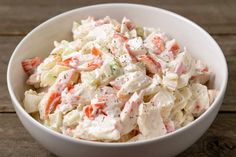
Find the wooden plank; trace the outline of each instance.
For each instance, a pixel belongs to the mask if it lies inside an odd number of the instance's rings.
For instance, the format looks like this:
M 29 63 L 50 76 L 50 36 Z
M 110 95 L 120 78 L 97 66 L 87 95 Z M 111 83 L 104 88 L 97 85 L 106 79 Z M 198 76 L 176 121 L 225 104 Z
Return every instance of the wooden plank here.
M 236 48 L 235 46 L 236 36 L 213 36 L 214 38 L 218 43 L 222 49 L 226 58 L 228 66 L 228 74 L 229 72 L 228 80 L 228 84 L 224 99 L 223 104 L 220 110 L 221 111 L 236 111 L 236 98 L 235 100 L 236 94 L 236 54 Z
M 236 152 L 236 126 L 235 128 L 236 120 L 236 114 L 234 113 L 228 113 L 224 114 L 222 113 L 217 115 L 217 117 L 213 124 L 201 138 L 193 145 L 179 156 L 180 157 L 190 157 L 188 156 L 195 157 L 200 157 L 198 156 L 204 157 L 208 156 L 215 157 L 222 157 L 224 156 L 231 157 L 235 156 Z
M 69 10 L 85 6 L 90 5 L 101 3 L 113 2 L 113 0 L 88 0 L 84 1 L 72 0 L 63 0 L 59 1 L 55 0 L 46 1 L 36 0 L 26 0 L 23 2 L 20 0 L 8 1 L 10 0 L 0 0 L 0 15 L 5 15 L 0 17 L 0 35 L 23 35 L 27 33 L 39 24 L 53 16 Z M 222 1 L 218 0 L 197 0 L 199 1 L 191 0 L 178 0 L 174 1 L 170 0 L 160 0 L 156 1 L 150 0 L 142 1 L 144 0 L 122 0 L 118 2 L 139 3 L 158 7 L 166 9 L 175 12 L 188 18 L 194 21 L 204 28 L 212 34 L 236 34 L 236 11 L 236 1 L 232 0 L 226 0 Z
M 184 152 L 179 155 L 179 157 L 189 157 L 189 156 L 193 157 L 204 156 L 224 156 L 233 157 L 236 153 L 236 129 L 234 124 L 236 124 L 236 114 L 225 113 L 223 114 L 219 114 L 213 124 L 203 136 L 194 144 Z M 15 157 L 21 156 L 28 157 L 53 157 L 54 155 L 49 152 L 34 140 L 24 128 L 15 114 L 4 113 L 0 114 L 0 120 L 1 118 L 0 125 L 0 151 L 1 157 L 10 157 L 8 156 Z
M 0 112 L 14 112 L 13 106 L 11 104 L 10 95 L 9 97 L 7 86 L 6 78 L 7 70 L 7 66 L 11 55 L 18 42 L 23 38 L 21 37 L 0 37 L 0 77 L 0 94 Z
M 0 114 L 0 151 L 1 157 L 21 157 L 19 156 L 26 157 L 54 157 L 54 156 L 34 140 L 24 128 L 20 122 L 18 118 L 15 113 L 13 114 L 6 113 L 4 114 Z
M 236 94 L 236 61 L 235 63 L 236 57 L 236 48 L 235 46 L 236 36 L 213 36 L 220 45 L 222 48 L 227 59 L 229 70 L 229 79 L 227 91 L 225 97 L 223 104 L 221 108 L 221 111 L 232 111 L 230 112 L 236 111 L 236 98 L 235 100 Z M 23 38 L 21 37 L 9 37 L 5 36 L 7 37 L 0 37 L 0 68 L 0 72 L 1 76 L 0 81 L 0 103 L 0 112 L 14 112 L 14 110 L 11 104 L 10 98 L 8 92 L 7 93 L 6 75 L 7 67 L 10 56 L 18 42 Z

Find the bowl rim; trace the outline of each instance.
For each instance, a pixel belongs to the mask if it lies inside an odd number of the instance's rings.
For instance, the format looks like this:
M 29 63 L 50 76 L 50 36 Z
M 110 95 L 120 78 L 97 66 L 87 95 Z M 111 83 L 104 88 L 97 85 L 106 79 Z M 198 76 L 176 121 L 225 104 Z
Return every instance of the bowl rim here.
M 42 130 L 47 133 L 58 138 L 65 140 L 68 142 L 93 146 L 108 147 L 117 147 L 136 146 L 144 144 L 150 144 L 158 141 L 162 141 L 178 135 L 195 125 L 201 121 L 217 107 L 217 103 L 221 100 L 224 95 L 227 86 L 228 76 L 228 69 L 225 57 L 221 49 L 215 40 L 211 36 L 211 35 L 202 28 L 192 21 L 182 16 L 170 11 L 160 8 L 152 6 L 140 4 L 126 3 L 101 3 L 103 4 L 90 5 L 74 9 L 64 12 L 49 19 L 39 25 L 32 30 L 22 39 L 13 52 L 9 61 L 7 72 L 7 84 L 9 93 L 13 103 L 14 108 L 18 110 L 20 114 L 33 123 L 37 128 Z M 216 98 L 209 108 L 199 117 L 189 124 L 173 132 L 166 134 L 162 136 L 149 139 L 140 141 L 132 142 L 122 142 L 116 143 L 102 142 L 83 140 L 79 140 L 69 136 L 59 133 L 48 128 L 36 120 L 32 117 L 26 112 L 21 104 L 17 99 L 15 95 L 10 81 L 11 75 L 11 71 L 13 63 L 13 59 L 14 59 L 18 50 L 27 38 L 40 29 L 51 22 L 55 20 L 73 13 L 78 11 L 78 10 L 82 11 L 88 9 L 93 9 L 102 7 L 107 8 L 112 6 L 123 7 L 129 7 L 140 8 L 149 10 L 158 11 L 170 15 L 191 25 L 196 29 L 204 34 L 213 41 L 217 49 L 221 52 L 220 55 L 224 62 L 222 66 L 225 72 L 221 86 L 218 94 Z

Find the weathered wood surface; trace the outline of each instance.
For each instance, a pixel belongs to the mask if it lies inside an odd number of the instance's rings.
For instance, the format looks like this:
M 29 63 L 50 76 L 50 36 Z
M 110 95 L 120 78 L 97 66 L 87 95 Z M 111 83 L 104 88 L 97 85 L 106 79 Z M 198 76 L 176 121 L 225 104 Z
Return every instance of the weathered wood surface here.
M 227 60 L 229 69 L 229 81 L 227 91 L 225 97 L 224 102 L 221 108 L 221 111 L 236 111 L 236 87 L 236 46 L 235 48 L 236 35 L 230 35 L 224 36 L 220 35 L 215 35 L 213 36 L 219 44 L 223 50 Z M 10 56 L 17 44 L 22 38 L 23 37 L 7 36 L 0 36 L 0 67 L 0 76 L 1 74 L 0 83 L 0 103 L 0 112 L 14 112 L 14 110 L 11 104 L 10 98 L 7 91 L 6 79 L 6 75 L 7 67 Z
M 31 1 L 33 0 L 0 0 L 0 35 L 23 35 L 27 33 L 39 24 L 53 16 L 69 10 L 84 6 L 91 5 L 99 3 L 103 3 L 116 2 L 113 0 L 79 0 L 65 0 L 61 1 L 55 0 L 49 0 L 45 1 L 37 0 Z M 158 7 L 170 10 L 186 17 L 196 22 L 212 34 L 236 34 L 236 18 L 235 14 L 236 6 L 236 1 L 232 0 L 175 0 L 177 1 L 169 0 L 135 0 L 121 0 L 117 2 L 135 3 L 139 3 Z
M 209 156 L 212 157 L 233 157 L 236 153 L 236 131 L 235 127 L 236 121 L 236 114 L 228 113 L 220 113 L 217 117 L 213 124 L 205 134 L 194 144 L 184 152 L 177 156 L 180 157 L 200 157 L 198 156 L 205 157 Z M 54 155 L 49 152 L 34 140 L 24 128 L 21 124 L 18 118 L 15 114 L 7 113 L 0 113 L 0 151 L 1 157 L 54 157 Z
M 166 9 L 177 13 L 186 17 L 200 25 L 214 37 L 223 50 L 227 60 L 229 71 L 229 79 L 228 86 L 223 104 L 220 110 L 221 111 L 217 118 L 201 139 L 184 152 L 179 155 L 179 157 L 196 157 L 200 156 L 205 157 L 212 157 L 223 156 L 231 157 L 236 156 L 236 81 L 236 10 L 236 0 L 181 0 L 157 0 L 159 1 L 151 0 L 121 0 L 118 2 L 135 3 L 140 3 L 154 6 Z M 84 6 L 100 3 L 116 2 L 112 0 L 64 0 L 50 0 L 46 1 L 36 0 L 0 0 L 0 86 L 0 157 L 16 157 L 20 156 L 29 157 L 55 157 L 34 140 L 24 128 L 19 121 L 11 104 L 11 101 L 7 91 L 6 78 L 7 65 L 12 52 L 21 39 L 30 31 L 35 27 L 44 21 L 54 16 L 69 10 Z

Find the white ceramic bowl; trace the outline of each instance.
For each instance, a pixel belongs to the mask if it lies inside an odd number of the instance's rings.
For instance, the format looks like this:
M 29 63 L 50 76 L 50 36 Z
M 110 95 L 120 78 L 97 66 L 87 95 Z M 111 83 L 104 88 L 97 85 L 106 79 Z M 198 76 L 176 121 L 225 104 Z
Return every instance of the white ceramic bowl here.
M 131 4 L 102 4 L 87 7 L 79 8 L 59 15 L 43 23 L 28 34 L 19 44 L 16 48 L 10 60 L 7 75 L 7 80 L 9 92 L 17 114 L 24 126 L 33 137 L 46 148 L 57 155 L 67 157 L 84 156 L 88 157 L 95 156 L 100 156 L 104 157 L 113 156 L 160 156 L 174 156 L 181 152 L 193 144 L 209 127 L 215 118 L 222 103 L 227 83 L 228 73 L 225 58 L 220 48 L 210 35 L 201 28 L 192 22 L 174 13 L 161 9 L 148 6 Z M 59 41 L 63 39 L 71 40 L 71 30 L 73 21 L 78 21 L 90 15 L 98 18 L 108 15 L 116 19 L 120 20 L 125 16 L 132 19 L 136 24 L 158 28 L 176 38 L 179 43 L 187 47 L 193 56 L 202 60 L 209 65 L 215 77 L 211 77 L 210 86 L 220 91 L 219 94 L 209 109 L 202 115 L 192 123 L 187 126 L 167 135 L 150 140 L 133 143 L 103 143 L 77 140 L 57 133 L 45 127 L 31 117 L 21 106 L 24 92 L 27 87 L 25 84 L 26 77 L 21 67 L 21 60 L 35 56 L 46 57 L 53 47 L 53 40 Z

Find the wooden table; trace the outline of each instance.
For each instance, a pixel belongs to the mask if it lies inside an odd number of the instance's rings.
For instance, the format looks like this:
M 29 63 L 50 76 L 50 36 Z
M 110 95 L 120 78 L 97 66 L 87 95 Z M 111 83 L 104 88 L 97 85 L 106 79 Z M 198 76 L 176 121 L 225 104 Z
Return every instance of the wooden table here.
M 174 1 L 170 0 L 160 0 L 156 1 L 152 0 L 137 0 L 136 3 L 140 3 L 155 6 L 173 11 L 190 19 L 198 24 L 208 31 L 219 44 L 223 50 L 226 57 L 229 69 L 229 78 L 228 87 L 224 101 L 219 113 L 215 121 L 205 134 L 193 145 L 184 152 L 179 155 L 179 157 L 183 157 L 192 156 L 196 157 L 201 156 L 236 156 L 236 10 L 236 1 L 232 0 L 187 0 L 178 0 Z M 76 8 L 97 3 L 104 3 L 110 1 L 100 0 L 88 0 L 84 1 L 80 0 L 47 0 L 49 1 L 37 0 L 32 1 L 30 0 L 0 0 L 0 77 L 0 156 L 5 157 L 17 157 L 21 156 L 28 157 L 36 156 L 45 157 L 54 156 L 34 140 L 24 128 L 18 119 L 12 106 L 9 95 L 7 91 L 6 78 L 7 65 L 10 57 L 14 49 L 21 39 L 32 29 L 44 21 L 60 13 Z M 120 2 L 134 2 L 129 0 L 121 0 Z

